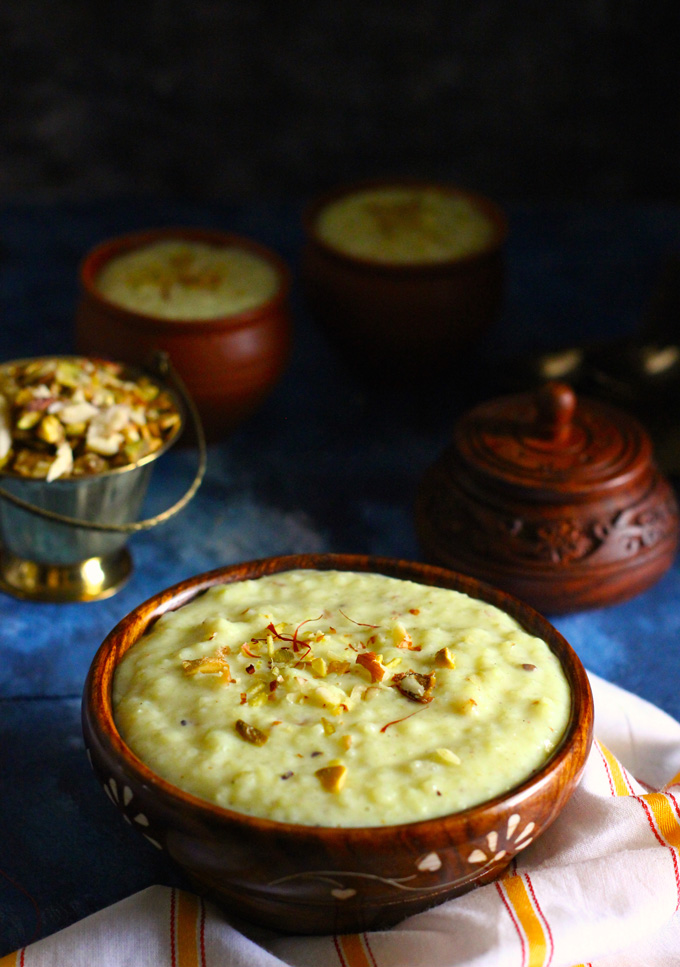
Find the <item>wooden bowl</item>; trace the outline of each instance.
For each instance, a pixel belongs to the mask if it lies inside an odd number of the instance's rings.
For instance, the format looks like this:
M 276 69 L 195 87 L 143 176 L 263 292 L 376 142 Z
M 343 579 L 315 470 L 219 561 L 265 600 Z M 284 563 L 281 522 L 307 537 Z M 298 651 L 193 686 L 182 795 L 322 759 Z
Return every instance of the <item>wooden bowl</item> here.
M 105 241 L 87 254 L 80 266 L 81 296 L 76 315 L 76 345 L 81 354 L 106 356 L 139 365 L 145 364 L 156 349 L 166 351 L 196 404 L 209 440 L 219 440 L 255 410 L 277 382 L 288 360 L 291 337 L 291 326 L 288 303 L 289 271 L 282 258 L 251 239 L 220 231 L 188 228 L 163 228 L 123 236 Z M 123 307 L 104 296 L 97 285 L 98 277 L 106 265 L 118 256 L 163 240 L 177 240 L 243 249 L 265 260 L 277 272 L 279 283 L 273 296 L 252 308 L 226 316 L 204 319 L 168 319 Z
M 273 929 L 305 934 L 361 931 L 389 926 L 408 916 L 498 877 L 515 855 L 553 822 L 573 791 L 584 766 L 592 738 L 593 707 L 589 683 L 581 663 L 567 642 L 546 620 L 524 604 L 471 578 L 422 564 L 363 556 L 324 554 L 278 557 L 221 568 L 192 578 L 158 594 L 133 610 L 108 636 L 94 658 L 84 690 L 83 709 L 84 736 L 95 772 L 107 793 L 135 828 L 156 846 L 163 849 L 182 867 L 197 888 L 237 914 Z M 298 568 L 333 569 L 374 572 L 458 590 L 496 605 L 518 620 L 529 633 L 542 637 L 560 660 L 572 692 L 571 714 L 563 741 L 543 767 L 510 792 L 463 812 L 411 824 L 365 828 L 337 828 L 294 825 L 262 819 L 224 809 L 190 795 L 157 776 L 129 750 L 116 729 L 112 714 L 112 678 L 124 653 L 161 614 L 181 606 L 209 587 Z
M 302 217 L 306 237 L 301 270 L 303 288 L 312 314 L 331 340 L 353 367 L 371 372 L 373 378 L 392 377 L 395 369 L 417 376 L 441 372 L 473 344 L 499 315 L 504 291 L 504 264 L 503 249 L 508 227 L 505 215 L 491 200 L 451 185 L 403 179 L 362 182 L 337 188 L 312 202 Z M 346 253 L 328 243 L 319 234 L 319 216 L 329 205 L 361 191 L 394 187 L 438 192 L 462 199 L 485 217 L 491 228 L 490 237 L 480 250 L 444 260 L 428 262 L 388 262 Z

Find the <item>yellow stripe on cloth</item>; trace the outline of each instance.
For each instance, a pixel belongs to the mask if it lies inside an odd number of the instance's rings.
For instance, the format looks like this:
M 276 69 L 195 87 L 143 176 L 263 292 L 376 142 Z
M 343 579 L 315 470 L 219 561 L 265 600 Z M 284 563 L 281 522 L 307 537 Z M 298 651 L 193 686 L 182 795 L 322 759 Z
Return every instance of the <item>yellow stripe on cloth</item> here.
M 20 951 L 8 954 L 0 958 L 0 967 L 18 967 L 20 962 L 19 958 L 20 954 Z
M 599 746 L 606 762 L 614 785 L 615 795 L 618 797 L 631 795 L 631 791 L 626 780 L 624 772 L 618 761 L 612 753 L 599 741 Z
M 175 935 L 176 967 L 199 967 L 199 928 L 201 912 L 201 904 L 199 898 L 192 894 L 177 889 L 176 894 L 175 927 Z
M 654 817 L 659 832 L 667 844 L 676 848 L 680 848 L 680 822 L 667 796 L 661 793 L 649 793 L 641 797 L 648 805 Z
M 546 934 L 529 895 L 522 875 L 518 875 L 502 881 L 502 887 L 512 907 L 523 932 L 527 943 L 527 952 L 526 967 L 541 967 L 545 964 L 548 947 Z
M 369 955 L 366 949 L 363 937 L 357 934 L 352 934 L 348 935 L 338 935 L 336 939 L 338 947 L 338 951 L 346 967 L 374 967 L 373 959 Z

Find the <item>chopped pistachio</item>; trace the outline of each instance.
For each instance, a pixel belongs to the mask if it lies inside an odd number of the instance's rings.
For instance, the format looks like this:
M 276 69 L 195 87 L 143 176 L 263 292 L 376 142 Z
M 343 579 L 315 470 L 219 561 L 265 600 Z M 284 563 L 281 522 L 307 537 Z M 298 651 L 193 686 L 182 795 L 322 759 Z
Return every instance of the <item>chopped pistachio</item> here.
M 29 430 L 36 426 L 41 420 L 43 414 L 38 410 L 33 410 L 31 411 L 25 411 L 20 414 L 16 422 L 16 428 L 19 430 Z
M 56 444 L 62 441 L 65 435 L 63 426 L 57 416 L 49 414 L 42 418 L 37 428 L 36 433 L 38 438 L 48 443 Z
M 144 376 L 134 381 L 126 378 L 121 364 L 78 357 L 64 359 L 53 357 L 21 363 L 9 363 L 0 367 L 0 397 L 2 401 L 4 433 L 1 456 L 7 456 L 6 469 L 26 477 L 53 479 L 60 477 L 90 475 L 133 463 L 158 450 L 180 425 L 181 418 L 169 395 Z M 56 450 L 67 437 L 72 450 L 73 461 L 57 457 Z M 138 441 L 140 424 L 147 429 L 143 448 L 128 449 Z

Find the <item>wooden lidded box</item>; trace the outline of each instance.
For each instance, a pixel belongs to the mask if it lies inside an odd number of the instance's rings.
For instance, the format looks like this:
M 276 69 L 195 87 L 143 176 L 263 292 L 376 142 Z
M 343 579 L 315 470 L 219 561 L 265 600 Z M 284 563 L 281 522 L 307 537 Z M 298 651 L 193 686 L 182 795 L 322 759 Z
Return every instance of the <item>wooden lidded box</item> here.
M 640 423 L 623 411 L 595 400 L 576 397 L 569 385 L 550 382 L 535 392 L 498 398 L 478 405 L 458 420 L 451 445 L 425 474 L 416 501 L 416 526 L 425 554 L 436 563 L 472 575 L 514 594 L 543 613 L 556 614 L 598 607 L 625 600 L 651 586 L 671 565 L 678 545 L 679 513 L 673 489 L 654 464 L 651 441 Z

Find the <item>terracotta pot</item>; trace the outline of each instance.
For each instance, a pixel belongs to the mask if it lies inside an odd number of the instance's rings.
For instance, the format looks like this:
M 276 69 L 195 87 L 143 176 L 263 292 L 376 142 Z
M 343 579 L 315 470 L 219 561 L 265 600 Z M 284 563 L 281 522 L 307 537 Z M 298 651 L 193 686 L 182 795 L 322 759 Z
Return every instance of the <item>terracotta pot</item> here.
M 650 587 L 672 565 L 678 544 L 678 507 L 672 487 L 656 466 L 649 437 L 641 424 L 627 413 L 597 400 L 576 397 L 569 385 L 551 382 L 536 392 L 503 397 L 479 405 L 458 420 L 451 445 L 425 474 L 416 501 L 416 522 L 420 540 L 430 560 L 441 565 L 457 568 L 513 593 L 546 614 L 564 613 L 621 602 Z
M 314 201 L 305 211 L 303 221 L 306 239 L 302 262 L 302 284 L 312 314 L 327 335 L 353 367 L 370 372 L 374 379 L 392 379 L 395 369 L 416 376 L 427 376 L 451 366 L 499 316 L 504 290 L 504 267 L 503 248 L 507 233 L 505 213 L 486 198 L 449 185 L 398 179 L 389 181 L 369 181 L 338 188 Z M 318 235 L 317 222 L 320 212 L 332 202 L 365 188 L 401 187 L 430 188 L 461 196 L 487 217 L 493 228 L 491 239 L 482 251 L 445 261 L 425 263 L 388 263 L 346 254 L 328 244 Z
M 227 567 L 191 578 L 155 596 L 132 611 L 107 637 L 94 659 L 86 683 L 83 702 L 84 736 L 95 772 L 110 797 L 137 830 L 182 866 L 197 888 L 237 914 L 271 928 L 298 933 L 352 932 L 380 928 L 497 877 L 519 851 L 551 824 L 569 798 L 582 771 L 592 740 L 593 707 L 589 683 L 580 661 L 563 637 L 531 608 L 468 577 L 422 564 L 361 556 L 327 554 L 279 557 Z M 112 677 L 122 656 L 160 615 L 181 606 L 209 587 L 297 568 L 336 569 L 373 572 L 459 590 L 500 607 L 518 620 L 527 631 L 544 639 L 560 661 L 572 691 L 571 716 L 562 742 L 544 766 L 511 791 L 473 808 L 444 817 L 402 825 L 365 828 L 340 828 L 301 826 L 266 820 L 224 809 L 187 794 L 156 775 L 129 750 L 116 729 L 111 708 Z
M 291 337 L 291 325 L 288 306 L 289 272 L 284 262 L 274 253 L 250 239 L 219 231 L 183 228 L 164 228 L 119 237 L 104 242 L 89 252 L 80 266 L 81 296 L 76 316 L 76 343 L 79 352 L 90 355 L 96 354 L 143 366 L 155 350 L 165 350 L 196 404 L 209 440 L 222 438 L 256 409 L 275 385 L 288 360 Z M 97 288 L 97 276 L 110 260 L 122 254 L 158 241 L 167 239 L 190 240 L 218 246 L 237 246 L 258 255 L 275 268 L 280 280 L 276 294 L 261 305 L 229 316 L 206 319 L 180 320 L 160 318 L 125 308 L 107 299 Z

